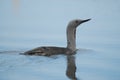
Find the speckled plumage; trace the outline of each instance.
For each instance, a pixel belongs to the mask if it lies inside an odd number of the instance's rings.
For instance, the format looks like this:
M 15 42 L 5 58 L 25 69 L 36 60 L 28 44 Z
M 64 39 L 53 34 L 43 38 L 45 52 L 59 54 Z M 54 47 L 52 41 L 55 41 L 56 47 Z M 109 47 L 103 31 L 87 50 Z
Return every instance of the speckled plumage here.
M 67 47 L 66 48 L 62 47 L 53 47 L 55 46 L 51 47 L 53 46 L 49 47 L 47 46 L 45 47 L 40 47 L 27 51 L 23 53 L 26 55 L 32 55 L 45 56 L 49 56 L 57 54 L 74 54 L 76 50 L 76 28 L 82 23 L 89 21 L 90 19 L 83 20 L 77 19 L 75 20 L 70 21 L 67 27 L 67 32 L 66 30 L 67 36 Z

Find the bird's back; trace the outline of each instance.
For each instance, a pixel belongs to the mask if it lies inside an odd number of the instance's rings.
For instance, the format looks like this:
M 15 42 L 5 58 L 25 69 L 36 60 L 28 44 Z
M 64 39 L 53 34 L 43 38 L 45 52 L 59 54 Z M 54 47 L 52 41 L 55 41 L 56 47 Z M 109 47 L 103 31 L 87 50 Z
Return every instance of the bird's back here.
M 68 49 L 69 48 L 59 47 L 40 47 L 36 48 L 32 50 L 28 51 L 23 54 L 28 55 L 34 55 L 45 56 L 49 56 L 59 54 L 72 54 L 73 53 L 72 50 Z

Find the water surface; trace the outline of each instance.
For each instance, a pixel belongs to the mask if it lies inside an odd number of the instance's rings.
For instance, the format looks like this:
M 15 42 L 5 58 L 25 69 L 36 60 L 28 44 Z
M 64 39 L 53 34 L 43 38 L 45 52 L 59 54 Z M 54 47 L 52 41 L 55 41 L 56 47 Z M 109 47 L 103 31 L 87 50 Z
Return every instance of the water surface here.
M 30 0 L 1 0 L 0 3 L 0 80 L 69 80 L 73 79 L 84 80 L 120 80 L 120 37 L 119 38 L 120 32 L 120 15 L 119 17 L 120 9 L 120 0 L 62 0 L 58 1 L 54 0 L 49 1 L 45 0 L 44 1 L 38 0 L 34 1 Z M 92 20 L 88 22 L 81 25 L 77 30 L 77 48 L 79 49 L 76 54 L 71 56 L 63 55 L 55 55 L 50 57 L 38 56 L 30 56 L 20 55 L 19 53 L 41 46 L 66 46 L 66 27 L 69 21 L 78 18 L 83 19 L 92 18 Z

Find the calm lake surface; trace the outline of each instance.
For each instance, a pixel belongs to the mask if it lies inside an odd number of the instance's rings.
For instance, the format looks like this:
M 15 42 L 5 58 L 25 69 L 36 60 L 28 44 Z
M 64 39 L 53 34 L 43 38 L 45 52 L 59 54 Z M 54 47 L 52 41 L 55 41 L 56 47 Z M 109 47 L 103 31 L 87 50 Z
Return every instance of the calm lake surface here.
M 59 1 L 53 0 L 49 1 L 45 0 L 44 1 L 38 0 L 34 1 L 30 0 L 1 0 L 0 3 L 0 80 L 76 80 L 120 80 L 120 15 L 119 17 L 120 9 L 120 1 L 118 0 L 63 0 Z M 31 56 L 19 55 L 28 50 L 41 46 L 61 46 L 66 47 L 66 27 L 69 21 L 78 18 L 83 19 L 92 18 L 92 20 L 80 25 L 77 29 L 77 39 L 76 43 L 78 50 L 75 55 L 68 56 L 66 55 L 56 55 L 48 57 L 40 56 Z

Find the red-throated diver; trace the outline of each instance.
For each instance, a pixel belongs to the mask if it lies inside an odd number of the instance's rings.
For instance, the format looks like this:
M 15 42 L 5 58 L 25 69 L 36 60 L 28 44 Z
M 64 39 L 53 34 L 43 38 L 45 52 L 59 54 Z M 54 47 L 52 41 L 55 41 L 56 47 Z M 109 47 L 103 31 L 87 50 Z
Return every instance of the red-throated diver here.
M 67 32 L 66 30 L 67 34 L 67 47 L 66 48 L 62 47 L 49 47 L 51 46 L 47 47 L 39 47 L 28 51 L 23 54 L 28 55 L 35 55 L 44 56 L 48 56 L 58 54 L 74 54 L 76 50 L 76 29 L 80 24 L 88 21 L 92 19 L 89 19 L 83 20 L 78 19 L 70 21 L 67 27 Z

